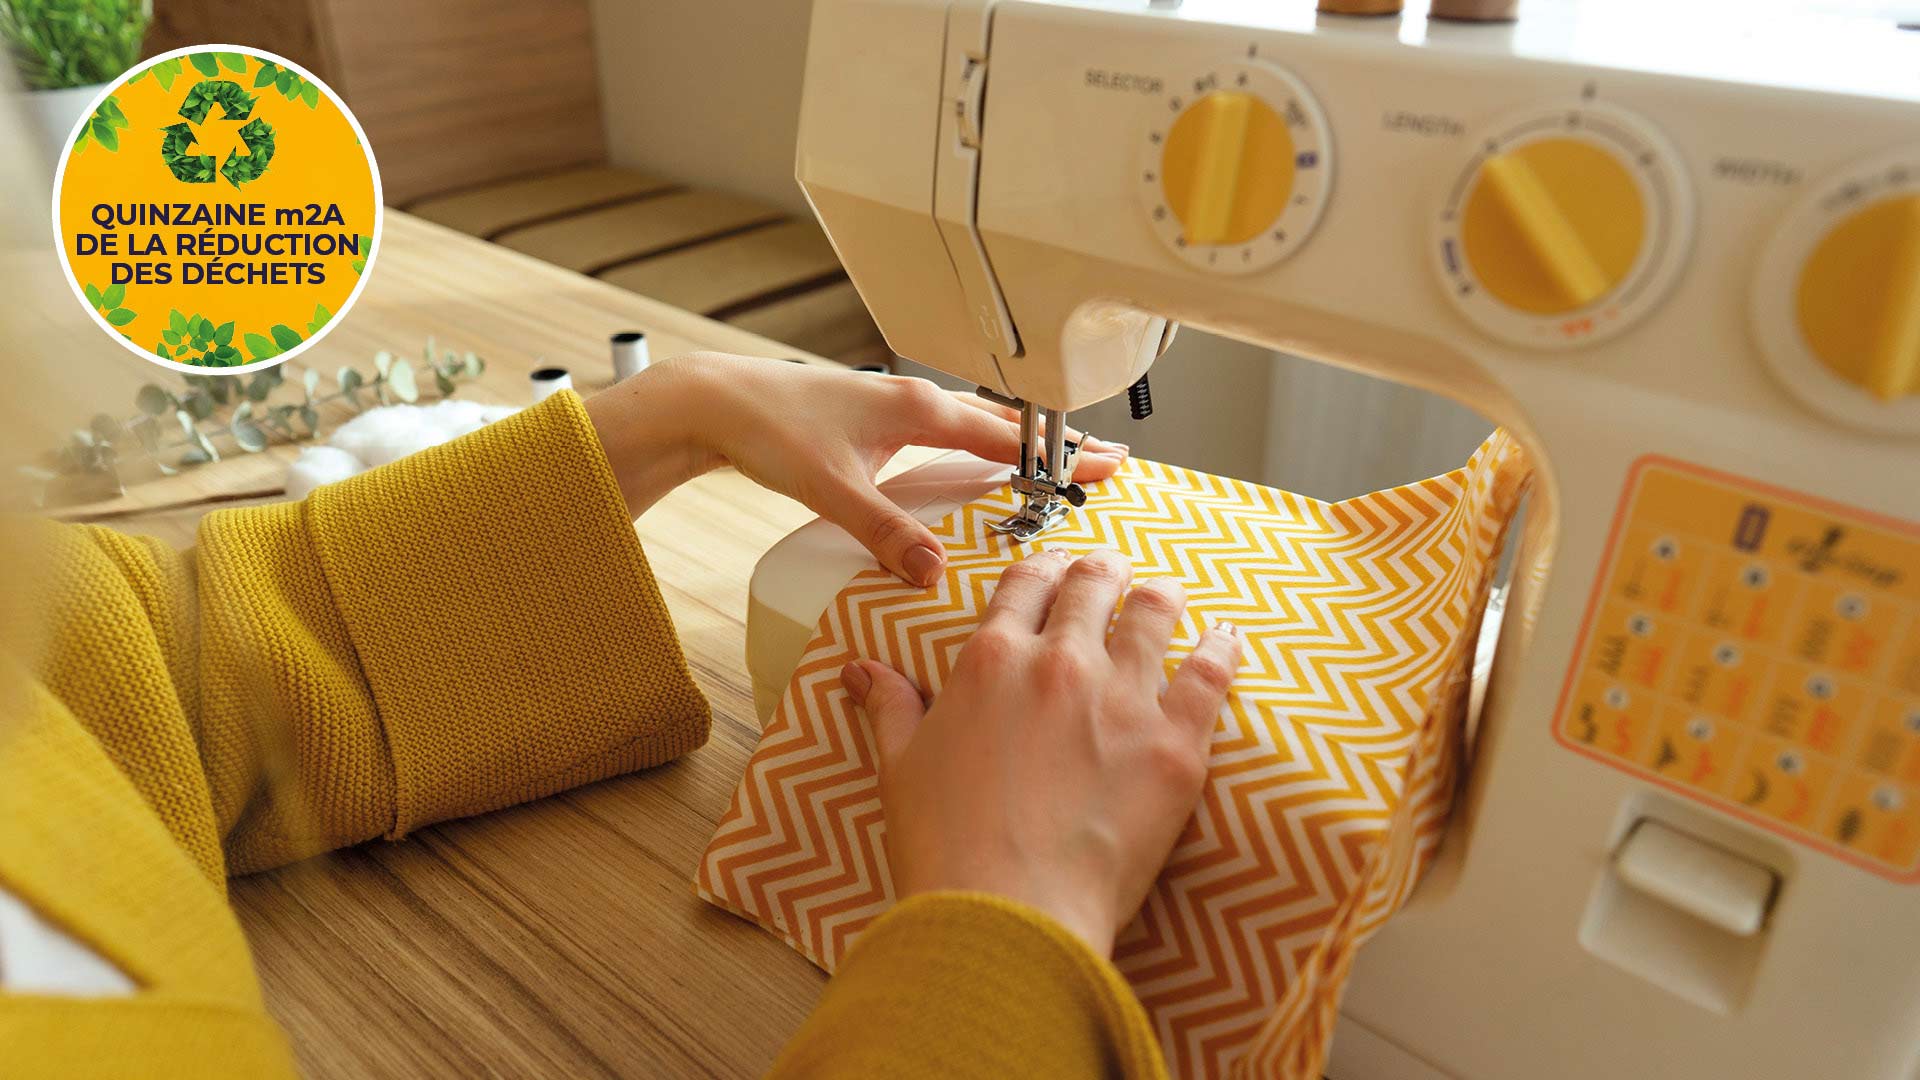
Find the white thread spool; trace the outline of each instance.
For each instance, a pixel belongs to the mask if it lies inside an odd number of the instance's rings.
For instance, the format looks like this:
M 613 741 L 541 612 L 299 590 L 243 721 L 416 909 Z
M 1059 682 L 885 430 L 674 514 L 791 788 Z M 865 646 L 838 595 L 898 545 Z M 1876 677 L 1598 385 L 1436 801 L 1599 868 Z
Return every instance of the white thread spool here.
M 537 403 L 562 390 L 571 389 L 573 385 L 571 376 L 567 369 L 559 367 L 543 367 L 533 371 L 530 376 L 533 402 Z
M 615 381 L 623 380 L 650 366 L 649 348 L 644 331 L 624 331 L 614 334 L 610 340 Z

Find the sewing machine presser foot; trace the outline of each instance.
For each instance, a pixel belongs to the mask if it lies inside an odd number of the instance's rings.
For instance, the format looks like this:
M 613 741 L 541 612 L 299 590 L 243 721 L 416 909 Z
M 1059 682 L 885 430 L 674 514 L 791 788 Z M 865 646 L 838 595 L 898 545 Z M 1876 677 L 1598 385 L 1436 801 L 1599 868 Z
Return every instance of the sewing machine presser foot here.
M 1024 500 L 1019 511 L 1004 520 L 988 524 L 992 530 L 1012 537 L 1015 542 L 1027 542 L 1065 518 L 1071 510 L 1085 504 L 1085 489 L 1072 481 L 1075 460 L 1085 435 L 1078 441 L 1066 439 L 1065 410 L 1042 409 L 1030 402 L 1008 398 L 981 387 L 980 396 L 1021 411 L 1021 445 L 1020 464 L 1012 476 L 1011 487 Z

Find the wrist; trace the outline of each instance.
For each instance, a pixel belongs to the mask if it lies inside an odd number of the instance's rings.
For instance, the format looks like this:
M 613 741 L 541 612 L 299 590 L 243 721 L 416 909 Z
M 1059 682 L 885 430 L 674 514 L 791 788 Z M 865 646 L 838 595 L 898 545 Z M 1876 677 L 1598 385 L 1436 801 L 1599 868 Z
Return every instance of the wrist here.
M 659 363 L 589 398 L 584 404 L 632 517 L 638 518 L 647 508 L 678 485 L 718 466 L 721 462 L 707 444 L 700 416 L 707 399 L 699 366 L 678 358 Z

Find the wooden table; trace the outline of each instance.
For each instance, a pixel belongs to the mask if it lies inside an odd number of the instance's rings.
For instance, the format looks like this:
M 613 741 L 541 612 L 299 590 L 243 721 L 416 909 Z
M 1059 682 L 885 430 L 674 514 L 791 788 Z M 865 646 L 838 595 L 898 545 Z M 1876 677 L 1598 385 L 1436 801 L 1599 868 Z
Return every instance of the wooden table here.
M 637 525 L 696 677 L 715 709 L 711 742 L 682 761 L 490 815 L 429 828 L 398 844 L 374 843 L 232 882 L 231 897 L 254 947 L 269 1004 L 310 1077 L 527 1076 L 741 1076 L 761 1073 L 812 1006 L 825 977 L 783 943 L 695 898 L 690 877 L 759 736 L 743 657 L 748 578 L 761 552 L 811 515 L 728 470 L 688 484 L 651 509 Z M 489 373 L 463 396 L 524 403 L 535 357 L 570 368 L 583 392 L 609 382 L 608 333 L 626 328 L 647 330 L 656 359 L 701 347 L 782 357 L 796 354 L 771 342 L 392 211 L 368 292 L 312 357 L 322 370 L 365 361 L 378 348 L 414 353 L 426 336 L 489 358 Z M 228 461 L 135 489 L 114 503 L 82 508 L 81 514 L 187 543 L 208 497 L 275 487 L 288 450 Z

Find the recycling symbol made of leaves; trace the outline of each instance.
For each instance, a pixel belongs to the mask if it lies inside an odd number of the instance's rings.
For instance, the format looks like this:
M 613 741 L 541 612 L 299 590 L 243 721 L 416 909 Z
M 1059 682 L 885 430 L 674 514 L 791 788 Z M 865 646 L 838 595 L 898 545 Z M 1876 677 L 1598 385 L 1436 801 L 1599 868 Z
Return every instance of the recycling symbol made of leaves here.
M 274 130 L 264 119 L 249 119 L 257 99 L 233 81 L 221 79 L 198 82 L 189 90 L 178 112 L 188 121 L 163 128 L 165 135 L 161 145 L 161 158 L 176 179 L 190 183 L 213 183 L 216 172 L 237 188 L 264 175 L 275 153 Z M 236 134 L 249 153 L 230 152 L 224 165 L 214 155 L 188 153 L 195 140 L 194 127 L 205 123 L 214 104 L 221 105 L 226 122 L 247 121 Z

